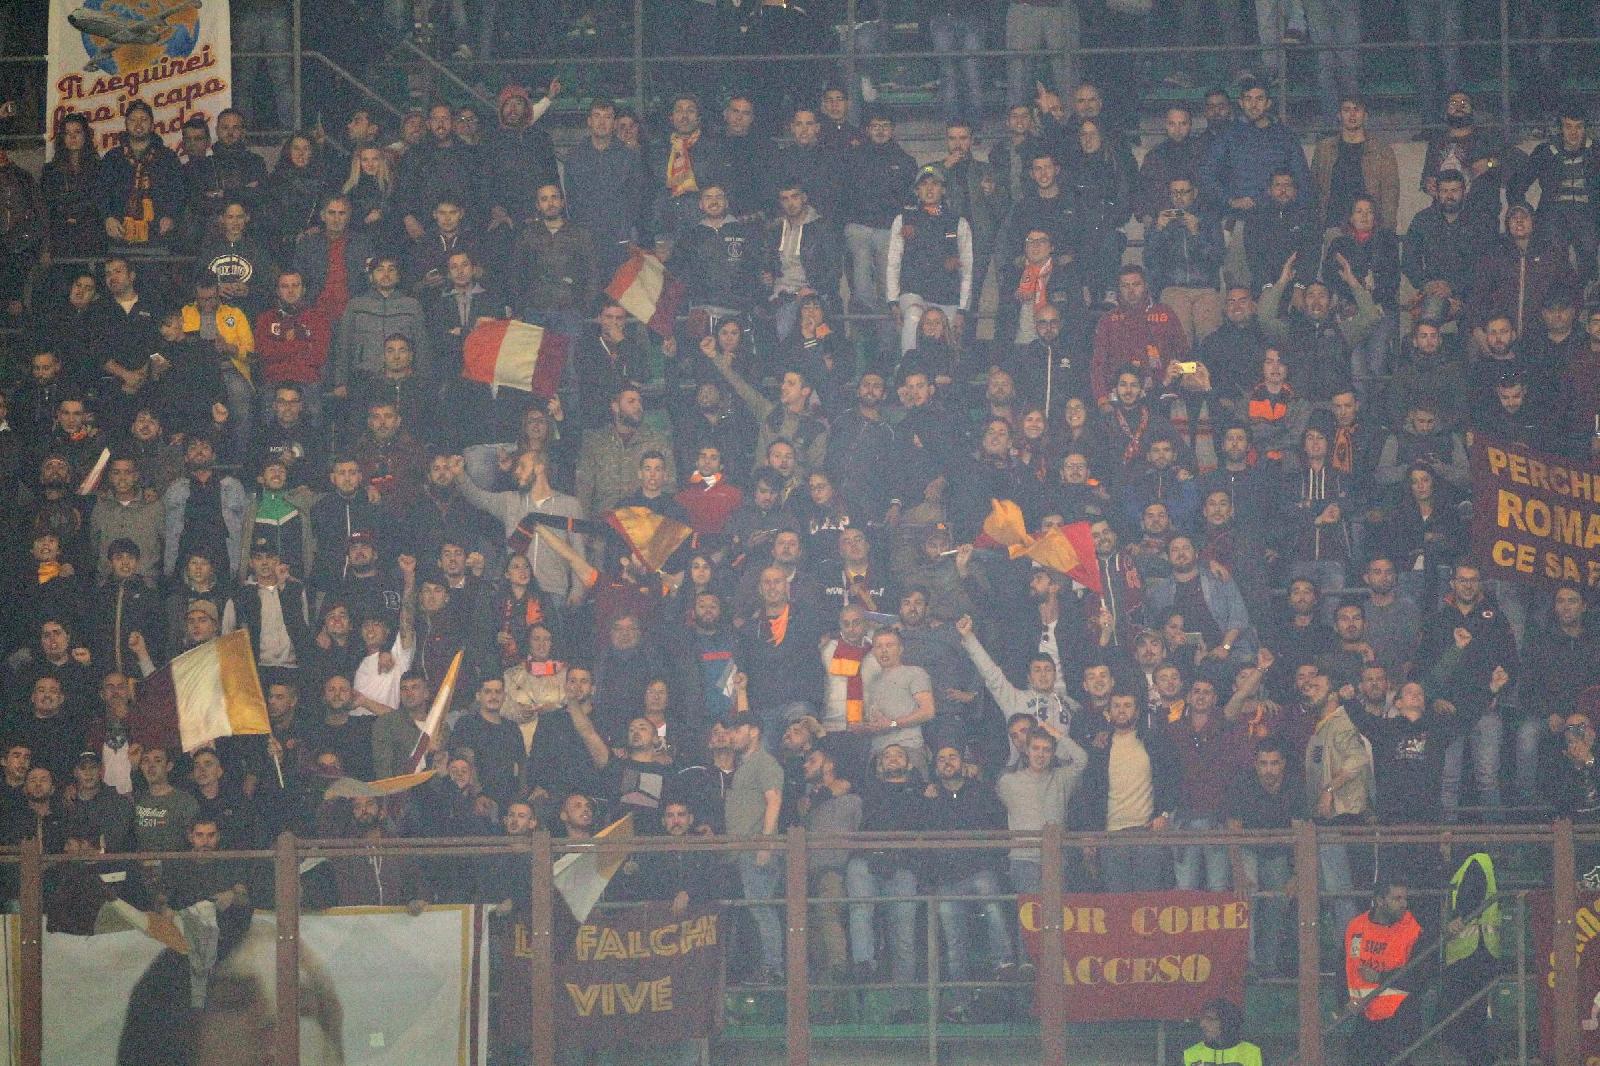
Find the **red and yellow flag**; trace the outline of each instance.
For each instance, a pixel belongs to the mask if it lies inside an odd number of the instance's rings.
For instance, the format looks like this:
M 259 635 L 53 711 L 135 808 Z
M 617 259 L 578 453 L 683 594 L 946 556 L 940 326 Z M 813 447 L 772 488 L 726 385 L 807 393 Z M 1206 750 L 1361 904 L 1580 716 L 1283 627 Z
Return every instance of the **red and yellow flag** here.
M 1052 529 L 1037 538 L 1028 533 L 1021 509 L 1015 501 L 994 499 L 990 516 L 985 519 L 978 542 L 980 547 L 990 545 L 1006 549 L 1010 558 L 1026 557 L 1067 576 L 1099 594 L 1102 590 L 1093 541 L 1087 522 L 1072 523 Z

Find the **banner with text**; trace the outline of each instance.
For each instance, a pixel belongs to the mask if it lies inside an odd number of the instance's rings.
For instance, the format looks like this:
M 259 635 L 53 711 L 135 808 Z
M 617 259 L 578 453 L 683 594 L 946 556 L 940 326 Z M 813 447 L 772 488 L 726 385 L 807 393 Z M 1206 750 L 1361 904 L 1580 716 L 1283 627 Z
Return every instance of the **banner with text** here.
M 1067 1017 L 1069 1021 L 1137 1020 L 1184 1020 L 1196 1017 L 1206 1003 L 1220 996 L 1242 1006 L 1251 914 L 1249 901 L 1230 894 L 1193 891 L 1108 894 L 1070 894 L 1064 897 L 1062 918 Z M 1040 955 L 1040 898 L 1033 895 L 1019 897 L 1020 921 L 1027 950 L 1036 961 Z
M 723 928 L 721 907 L 707 905 L 675 916 L 666 902 L 618 911 L 596 911 L 576 932 L 556 943 L 556 1028 L 564 1046 L 598 1048 L 659 1043 L 710 1036 L 720 1024 L 723 983 Z M 508 1039 L 523 1038 L 529 1029 L 531 943 L 527 926 L 520 922 L 498 933 L 493 955 L 497 989 L 494 1032 Z
M 1544 453 L 1509 447 L 1491 438 L 1478 437 L 1471 451 L 1473 499 L 1472 556 L 1485 576 L 1530 584 L 1578 583 L 1590 588 L 1600 588 L 1600 466 L 1572 461 Z
M 138 98 L 153 108 L 157 134 L 172 148 L 178 147 L 182 123 L 197 112 L 212 120 L 231 104 L 232 86 L 229 0 L 51 0 L 48 33 L 48 82 L 49 136 L 46 141 L 47 155 L 54 149 L 52 140 L 64 116 L 83 113 L 91 123 L 97 148 L 102 154 L 119 141 L 126 106 Z
M 1558 1023 L 1579 1028 L 1580 1062 L 1587 1063 L 1600 1062 L 1600 947 L 1590 952 L 1587 945 L 1600 936 L 1600 894 L 1580 888 L 1574 917 L 1576 947 L 1578 958 L 1578 1018 L 1557 1019 L 1554 993 L 1553 898 L 1549 890 L 1530 894 L 1529 920 L 1533 926 L 1540 1030 L 1540 1056 L 1543 1061 L 1554 1061 L 1556 1028 Z M 1580 878 L 1587 872 L 1580 869 Z

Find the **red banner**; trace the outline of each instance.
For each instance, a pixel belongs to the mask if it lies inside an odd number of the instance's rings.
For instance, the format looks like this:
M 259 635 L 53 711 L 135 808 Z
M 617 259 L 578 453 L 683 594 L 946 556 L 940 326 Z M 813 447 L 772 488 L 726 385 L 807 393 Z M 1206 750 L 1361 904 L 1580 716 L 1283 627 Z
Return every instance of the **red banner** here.
M 1206 1003 L 1220 996 L 1242 1005 L 1251 916 L 1250 901 L 1230 894 L 1193 891 L 1109 894 L 1069 894 L 1063 898 L 1063 935 L 1067 1017 L 1069 1021 L 1194 1019 Z M 1040 901 L 1037 895 L 1020 897 L 1019 915 L 1026 949 L 1035 960 L 1039 959 Z
M 1473 513 L 1471 534 L 1472 556 L 1484 576 L 1531 584 L 1575 583 L 1600 589 L 1600 466 L 1503 445 L 1500 441 L 1479 437 L 1471 450 Z
M 1580 889 L 1575 916 L 1575 935 L 1578 958 L 1578 997 L 1579 1017 L 1563 1020 L 1565 1024 L 1578 1026 L 1580 1061 L 1587 1063 L 1600 1062 L 1600 947 L 1590 952 L 1586 946 L 1600 935 L 1600 894 Z M 1549 890 L 1531 893 L 1529 913 L 1534 932 L 1534 975 L 1537 979 L 1541 1059 L 1548 1062 L 1554 1060 L 1557 1021 L 1554 996 L 1555 962 L 1553 947 L 1553 898 Z
M 654 903 L 618 911 L 596 911 L 584 925 L 557 929 L 555 1026 L 563 1047 L 655 1046 L 663 1042 L 710 1036 L 720 1024 L 723 986 L 724 928 L 720 906 L 703 906 L 674 916 L 668 903 Z M 500 1040 L 526 1039 L 531 996 L 527 960 L 532 955 L 527 926 L 520 922 L 501 931 L 494 952 L 496 987 L 494 1029 Z

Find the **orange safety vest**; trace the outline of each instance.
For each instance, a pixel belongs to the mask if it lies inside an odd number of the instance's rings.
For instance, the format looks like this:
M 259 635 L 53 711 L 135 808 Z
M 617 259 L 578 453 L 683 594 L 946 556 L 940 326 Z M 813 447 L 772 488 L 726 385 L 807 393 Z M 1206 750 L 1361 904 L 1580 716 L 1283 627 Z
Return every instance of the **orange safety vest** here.
M 1350 922 L 1345 935 L 1345 964 L 1347 987 L 1352 1001 L 1365 1001 L 1364 1015 L 1371 1021 L 1382 1021 L 1393 1017 L 1408 994 L 1403 990 L 1385 987 L 1379 982 L 1363 980 L 1359 969 L 1363 965 L 1382 975 L 1395 971 L 1406 965 L 1421 934 L 1421 927 L 1409 911 L 1394 925 L 1383 925 L 1374 921 L 1368 913 L 1362 913 Z

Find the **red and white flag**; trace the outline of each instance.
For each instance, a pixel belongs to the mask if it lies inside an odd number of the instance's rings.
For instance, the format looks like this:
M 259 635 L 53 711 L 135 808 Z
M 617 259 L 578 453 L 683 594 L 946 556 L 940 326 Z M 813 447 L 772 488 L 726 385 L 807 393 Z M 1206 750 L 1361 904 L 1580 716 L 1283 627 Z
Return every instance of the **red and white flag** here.
M 403 777 L 421 773 L 431 749 L 433 739 L 439 732 L 441 724 L 452 700 L 464 652 L 457 650 L 438 689 L 429 713 L 422 727 L 422 732 L 411 754 L 408 765 L 409 773 Z
M 140 684 L 138 700 L 129 722 L 131 739 L 145 747 L 154 746 L 191 753 L 221 737 L 271 734 L 267 706 L 256 668 L 248 631 L 240 629 L 184 652 Z
M 619 268 L 606 290 L 607 294 L 635 318 L 664 339 L 674 334 L 676 316 L 685 292 L 683 283 L 669 274 L 661 260 L 652 253 L 636 249 L 628 261 Z
M 546 328 L 515 320 L 495 319 L 482 322 L 472 330 L 464 344 L 462 378 L 497 387 L 506 387 L 533 393 L 546 399 L 555 396 L 570 349 L 571 337 Z

